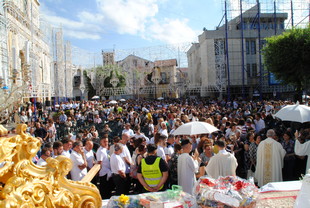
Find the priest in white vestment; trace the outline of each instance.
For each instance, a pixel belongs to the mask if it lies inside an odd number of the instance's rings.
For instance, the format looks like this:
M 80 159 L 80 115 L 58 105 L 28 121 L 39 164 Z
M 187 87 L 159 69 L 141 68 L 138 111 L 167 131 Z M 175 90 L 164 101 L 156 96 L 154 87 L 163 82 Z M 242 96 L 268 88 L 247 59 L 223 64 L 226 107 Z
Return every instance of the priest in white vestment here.
M 218 140 L 216 143 L 219 149 L 219 152 L 211 158 L 206 167 L 206 171 L 208 176 L 213 178 L 216 179 L 220 176 L 235 176 L 236 174 L 236 169 L 238 165 L 237 160 L 234 155 L 230 153 L 225 150 L 226 145 L 227 144 L 223 141 Z
M 182 186 L 183 191 L 189 193 L 189 194 L 193 194 L 193 190 L 196 180 L 196 178 L 195 173 L 198 172 L 199 167 L 198 165 L 198 161 L 199 155 L 197 151 L 193 157 L 188 154 L 191 152 L 192 148 L 191 142 L 187 139 L 186 139 L 181 142 L 182 146 L 183 152 L 178 158 L 177 170 L 178 172 L 178 185 Z
M 267 139 L 266 139 L 260 143 L 257 149 L 257 162 L 255 176 L 258 182 L 258 186 L 262 186 L 270 182 L 279 182 L 283 180 L 282 177 L 282 170 L 284 162 L 284 157 L 286 153 L 281 144 L 274 139 L 276 135 L 274 130 L 270 128 L 267 132 Z
M 301 156 L 306 156 L 307 154 L 308 158 L 307 160 L 306 173 L 304 174 L 307 174 L 307 172 L 310 168 L 310 141 L 308 141 L 304 143 L 300 143 L 300 141 L 298 139 L 298 134 L 299 134 L 297 130 L 295 133 L 295 137 L 296 141 L 295 142 L 295 146 L 294 150 L 296 155 Z M 304 139 L 306 139 L 305 137 Z

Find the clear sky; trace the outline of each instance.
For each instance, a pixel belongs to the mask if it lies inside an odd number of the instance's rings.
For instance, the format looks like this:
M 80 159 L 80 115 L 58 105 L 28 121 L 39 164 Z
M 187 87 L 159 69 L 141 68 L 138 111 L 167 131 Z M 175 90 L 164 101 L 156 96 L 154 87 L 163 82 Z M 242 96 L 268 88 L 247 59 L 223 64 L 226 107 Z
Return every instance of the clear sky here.
M 64 38 L 70 41 L 73 45 L 86 50 L 96 52 L 101 51 L 101 49 L 110 49 L 114 48 L 121 49 L 127 49 L 188 42 L 197 42 L 199 33 L 200 35 L 204 27 L 208 29 L 214 29 L 219 23 L 223 15 L 221 0 L 46 0 L 42 0 L 40 9 L 43 17 L 54 26 L 63 28 Z

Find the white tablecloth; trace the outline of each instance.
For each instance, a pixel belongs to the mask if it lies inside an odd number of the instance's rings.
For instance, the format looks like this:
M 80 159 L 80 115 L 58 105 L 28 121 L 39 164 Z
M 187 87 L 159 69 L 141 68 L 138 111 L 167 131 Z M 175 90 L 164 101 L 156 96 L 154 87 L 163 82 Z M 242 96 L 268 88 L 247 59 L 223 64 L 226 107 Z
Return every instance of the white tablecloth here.
M 109 199 L 105 199 L 107 200 L 102 200 L 102 208 L 106 208 L 107 206 L 107 202 L 108 204 Z
M 275 191 L 287 191 L 300 190 L 302 185 L 301 181 L 289 181 L 285 182 L 275 182 L 269 183 L 260 188 L 260 192 Z

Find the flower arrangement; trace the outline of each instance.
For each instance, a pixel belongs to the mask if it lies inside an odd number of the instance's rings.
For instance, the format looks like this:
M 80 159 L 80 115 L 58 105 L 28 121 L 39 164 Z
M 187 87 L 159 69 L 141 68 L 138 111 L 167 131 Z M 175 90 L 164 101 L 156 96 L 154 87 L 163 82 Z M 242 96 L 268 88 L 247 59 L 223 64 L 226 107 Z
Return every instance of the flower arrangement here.
M 139 202 L 138 195 L 130 195 L 130 197 L 126 195 L 122 194 L 119 196 L 112 196 L 109 201 L 107 205 L 107 208 L 141 208 L 143 207 L 139 205 Z
M 126 207 L 127 204 L 128 206 L 130 199 L 127 195 L 121 194 L 118 199 L 118 202 L 121 208 L 122 206 L 122 208 Z
M 238 207 L 254 207 L 255 205 L 258 194 L 258 188 L 252 183 L 246 180 L 237 177 L 231 176 L 226 177 L 219 177 L 218 179 L 214 179 L 207 177 L 201 177 L 197 183 L 195 189 L 195 194 L 198 204 L 202 207 L 223 207 L 227 208 Z

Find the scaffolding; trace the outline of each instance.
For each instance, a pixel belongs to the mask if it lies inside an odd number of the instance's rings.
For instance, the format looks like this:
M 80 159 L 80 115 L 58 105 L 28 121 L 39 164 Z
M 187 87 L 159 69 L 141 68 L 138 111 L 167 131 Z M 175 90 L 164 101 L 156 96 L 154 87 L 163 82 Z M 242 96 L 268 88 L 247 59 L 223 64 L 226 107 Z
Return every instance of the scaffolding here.
M 217 73 L 220 74 L 223 70 L 224 65 L 226 73 L 227 95 L 229 100 L 232 95 L 244 98 L 250 94 L 257 96 L 261 99 L 263 94 L 273 94 L 274 97 L 282 92 L 287 92 L 293 90 L 291 86 L 286 86 L 275 83 L 270 83 L 270 73 L 265 69 L 263 64 L 261 50 L 265 42 L 264 38 L 274 35 L 278 35 L 288 29 L 299 27 L 304 28 L 309 24 L 309 19 L 310 5 L 309 1 L 299 0 L 277 0 L 273 1 L 267 0 L 222 0 L 223 17 L 217 28 L 221 26 L 225 26 L 225 45 L 226 57 L 217 61 Z M 232 22 L 238 23 L 240 33 L 239 37 L 240 41 L 231 41 L 236 35 L 233 30 Z M 247 55 L 250 47 L 255 46 L 252 57 Z M 236 54 L 239 54 L 241 61 L 235 58 Z M 283 23 L 278 20 L 280 17 L 285 19 Z M 246 13 L 249 9 L 252 11 Z
M 1 4 L 0 11 L 0 66 L 1 70 L 0 74 L 2 79 L 4 80 L 4 84 L 7 85 L 7 79 L 8 63 L 8 59 L 7 40 L 7 23 L 6 12 L 3 6 L 3 4 Z

